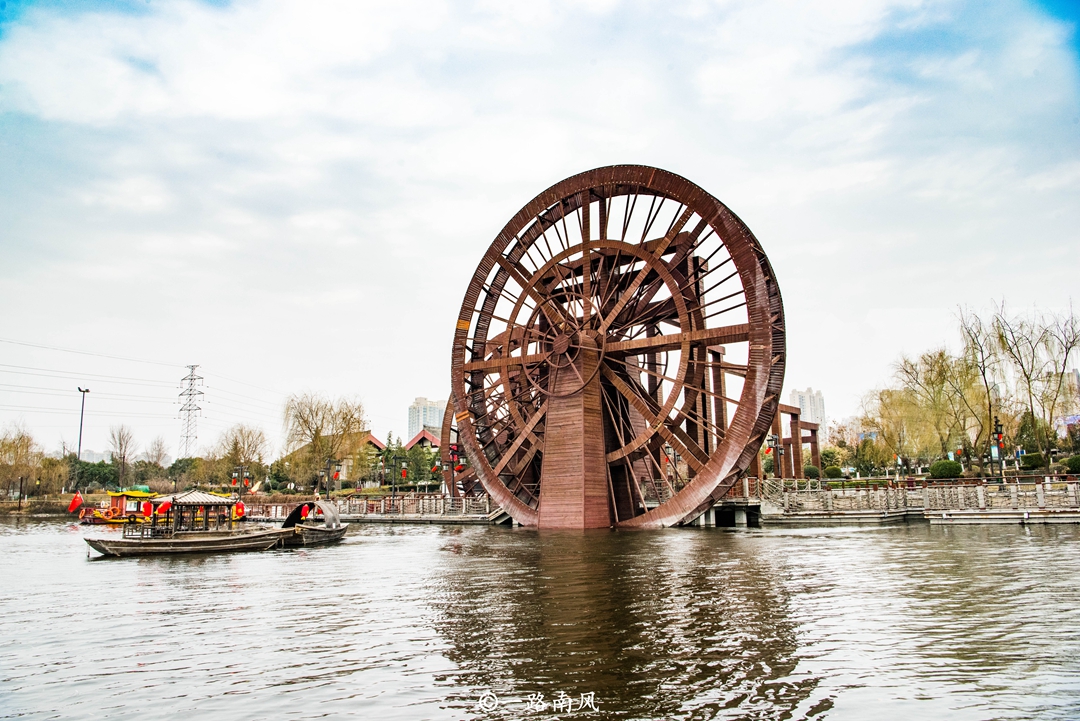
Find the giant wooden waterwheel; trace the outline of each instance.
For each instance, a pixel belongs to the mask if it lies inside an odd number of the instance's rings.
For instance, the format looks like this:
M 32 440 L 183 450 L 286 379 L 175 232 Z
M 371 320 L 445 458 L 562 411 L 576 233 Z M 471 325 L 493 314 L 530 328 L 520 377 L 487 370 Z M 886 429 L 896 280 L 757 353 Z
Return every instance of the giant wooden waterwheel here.
M 572 176 L 539 194 L 511 219 L 489 248 L 468 286 L 457 324 L 452 355 L 452 394 L 459 437 L 485 490 L 521 525 L 560 528 L 666 526 L 691 521 L 730 488 L 754 459 L 776 413 L 785 365 L 784 317 L 779 288 L 764 252 L 747 226 L 717 199 L 682 177 L 650 166 L 611 166 Z

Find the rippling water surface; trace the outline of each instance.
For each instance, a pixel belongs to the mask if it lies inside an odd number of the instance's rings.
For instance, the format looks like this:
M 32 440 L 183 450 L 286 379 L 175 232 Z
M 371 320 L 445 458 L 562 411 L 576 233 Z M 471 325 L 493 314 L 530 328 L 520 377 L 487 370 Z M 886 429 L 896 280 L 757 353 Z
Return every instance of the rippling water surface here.
M 548 533 L 492 527 L 360 526 L 337 547 L 202 557 L 88 560 L 82 536 L 109 532 L 62 523 L 0 523 L 0 718 L 173 719 L 189 714 L 224 719 L 364 718 L 369 719 L 509 719 L 554 717 L 524 705 L 530 693 L 545 699 L 593 693 L 600 711 L 578 710 L 559 718 L 680 719 L 1080 719 L 1080 526 L 934 528 L 924 525 L 863 529 Z M 476 706 L 487 690 L 500 701 L 493 711 Z

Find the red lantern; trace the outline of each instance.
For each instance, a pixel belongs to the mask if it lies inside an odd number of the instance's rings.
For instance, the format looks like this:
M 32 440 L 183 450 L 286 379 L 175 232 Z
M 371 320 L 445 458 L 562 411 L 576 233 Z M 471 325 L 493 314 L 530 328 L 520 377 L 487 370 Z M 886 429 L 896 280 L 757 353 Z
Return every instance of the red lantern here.
M 232 486 L 237 486 L 237 479 L 238 478 L 234 477 L 232 479 Z
M 401 478 L 406 480 L 407 476 L 407 469 L 402 467 L 401 472 Z
M 236 517 L 243 517 L 245 514 L 245 507 L 243 502 L 238 501 L 234 506 L 235 510 Z
M 152 503 L 149 501 L 145 501 L 142 505 L 142 512 L 144 517 L 149 517 L 152 515 L 153 511 Z
M 300 516 L 301 520 L 306 519 L 309 513 L 309 506 L 305 504 L 302 508 Z
M 161 514 L 165 514 L 171 507 L 171 501 L 163 501 L 158 507 L 156 513 L 160 515 Z

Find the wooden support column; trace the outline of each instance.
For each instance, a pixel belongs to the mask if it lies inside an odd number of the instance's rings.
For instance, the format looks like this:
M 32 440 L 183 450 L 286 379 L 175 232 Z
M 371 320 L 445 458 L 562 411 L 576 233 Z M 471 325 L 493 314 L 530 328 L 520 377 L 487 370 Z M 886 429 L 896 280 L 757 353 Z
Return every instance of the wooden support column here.
M 778 409 L 773 421 L 772 434 L 781 441 L 783 438 L 781 413 Z M 774 467 L 774 475 L 778 478 L 784 477 L 784 469 L 780 458 L 778 452 L 774 451 L 773 465 Z M 777 446 L 782 448 L 782 442 Z
M 725 350 L 723 346 L 714 346 L 709 349 L 708 356 L 711 366 L 713 401 L 713 423 L 725 432 L 728 424 L 726 401 L 726 381 L 722 366 Z M 718 433 L 715 438 L 714 448 L 719 446 L 724 437 Z M 761 473 L 758 468 L 757 474 Z
M 822 471 L 822 475 L 824 475 L 821 460 L 818 436 L 818 428 L 815 427 L 809 430 L 809 440 L 812 463 Z
M 702 349 L 700 360 L 702 364 L 702 386 L 703 392 L 698 395 L 697 406 L 702 422 L 698 437 L 698 444 L 707 455 L 718 445 L 713 442 L 712 419 L 710 398 L 709 394 L 713 392 L 709 368 L 707 364 L 709 354 L 707 350 Z
M 803 465 L 802 433 L 799 414 L 790 414 L 790 427 L 791 437 L 793 441 L 792 446 L 791 464 L 794 478 L 804 478 Z
M 594 347 L 582 348 L 576 361 L 577 371 L 568 366 L 557 370 L 553 383 L 554 395 L 549 397 L 546 424 L 548 431 L 546 435 L 538 524 L 539 528 L 599 528 L 611 526 L 613 522 L 604 436 L 595 430 L 603 427 L 601 412 L 601 380 L 596 368 L 600 356 Z M 591 380 L 576 392 L 562 397 L 558 395 L 580 387 L 582 378 Z

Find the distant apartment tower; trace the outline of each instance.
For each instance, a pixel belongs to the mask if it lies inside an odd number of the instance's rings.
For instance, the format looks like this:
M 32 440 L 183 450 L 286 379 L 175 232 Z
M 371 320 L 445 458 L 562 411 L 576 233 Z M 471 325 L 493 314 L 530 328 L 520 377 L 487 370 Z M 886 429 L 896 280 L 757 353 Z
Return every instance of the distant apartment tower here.
M 824 401 L 821 391 L 814 391 L 811 387 L 804 390 L 794 390 L 790 392 L 789 404 L 800 408 L 800 420 L 819 424 L 819 439 L 825 440 L 827 433 L 827 420 Z
M 438 436 L 441 431 L 446 404 L 446 400 L 432 401 L 419 396 L 409 407 L 408 434 L 409 439 L 414 437 L 422 430 L 426 428 Z

